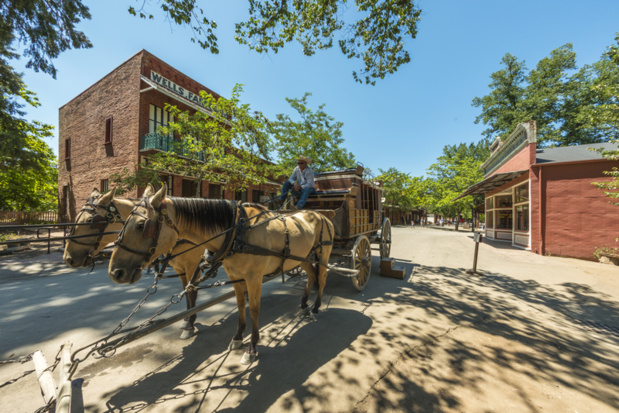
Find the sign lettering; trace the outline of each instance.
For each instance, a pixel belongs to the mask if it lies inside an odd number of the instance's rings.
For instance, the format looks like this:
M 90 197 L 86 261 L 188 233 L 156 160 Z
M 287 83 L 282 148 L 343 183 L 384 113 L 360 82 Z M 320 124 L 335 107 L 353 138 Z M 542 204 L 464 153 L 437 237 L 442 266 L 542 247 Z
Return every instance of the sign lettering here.
M 204 104 L 200 95 L 195 94 L 178 85 L 170 80 L 151 70 L 151 80 L 157 84 L 176 94 L 181 97 L 190 102 L 198 105 L 206 109 L 211 110 L 206 104 Z

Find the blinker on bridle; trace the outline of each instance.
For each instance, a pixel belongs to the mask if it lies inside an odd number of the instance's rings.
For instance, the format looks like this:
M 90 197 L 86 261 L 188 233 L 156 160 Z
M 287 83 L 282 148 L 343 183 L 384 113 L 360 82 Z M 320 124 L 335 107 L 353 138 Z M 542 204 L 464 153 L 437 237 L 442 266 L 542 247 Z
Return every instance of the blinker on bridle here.
M 161 203 L 158 209 L 150 204 L 148 197 L 146 197 L 136 205 L 127 218 L 125 225 L 119 234 L 117 239 L 114 243 L 114 245 L 134 254 L 144 256 L 147 263 L 155 253 L 158 243 L 158 239 L 164 222 L 179 234 L 179 230 L 168 216 L 165 198 Z M 136 215 L 145 219 L 144 228 L 142 234 L 143 239 L 153 239 L 153 245 L 145 252 L 135 250 L 127 246 L 122 243 L 126 226 L 132 215 Z M 144 214 L 137 210 L 140 207 L 155 211 L 158 215 L 156 221 L 154 221 Z
M 83 213 L 87 212 L 92 214 L 90 229 L 99 229 L 99 233 L 105 232 L 107 225 L 118 222 L 122 222 L 122 218 L 112 199 L 107 207 L 95 203 L 98 197 L 90 197 L 80 211 L 75 221 L 78 222 Z M 94 258 L 93 252 L 97 249 L 102 238 L 102 235 L 98 235 L 93 243 L 82 242 L 75 239 L 70 240 L 80 245 L 91 246 L 94 247 L 88 251 L 88 256 Z M 97 208 L 105 209 L 106 213 L 104 217 L 96 213 Z M 70 236 L 74 235 L 75 226 L 70 229 Z M 93 237 L 97 235 L 94 233 Z

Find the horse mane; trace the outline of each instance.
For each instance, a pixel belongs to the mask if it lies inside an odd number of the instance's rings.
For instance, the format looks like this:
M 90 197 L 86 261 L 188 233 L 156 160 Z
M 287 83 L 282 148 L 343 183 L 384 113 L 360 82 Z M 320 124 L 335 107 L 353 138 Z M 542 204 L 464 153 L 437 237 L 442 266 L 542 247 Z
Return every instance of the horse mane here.
M 206 228 L 219 232 L 229 229 L 234 223 L 236 205 L 232 202 L 227 200 L 215 199 L 187 198 L 179 197 L 169 197 L 168 200 L 172 202 L 175 208 L 176 214 L 176 219 L 179 225 L 185 226 L 190 230 L 195 230 L 202 231 Z
M 261 210 L 268 210 L 268 209 L 265 205 L 257 203 L 251 202 L 246 202 L 241 205 L 244 207 L 250 207 Z

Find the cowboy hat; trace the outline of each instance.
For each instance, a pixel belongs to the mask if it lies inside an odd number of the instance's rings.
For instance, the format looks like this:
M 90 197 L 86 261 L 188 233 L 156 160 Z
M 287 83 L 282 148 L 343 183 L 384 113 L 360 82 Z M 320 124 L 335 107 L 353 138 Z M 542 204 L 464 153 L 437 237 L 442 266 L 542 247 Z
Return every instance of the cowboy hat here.
M 311 159 L 306 157 L 302 155 L 301 154 L 298 158 L 298 161 L 303 162 L 307 162 L 305 163 L 309 164 L 311 163 Z

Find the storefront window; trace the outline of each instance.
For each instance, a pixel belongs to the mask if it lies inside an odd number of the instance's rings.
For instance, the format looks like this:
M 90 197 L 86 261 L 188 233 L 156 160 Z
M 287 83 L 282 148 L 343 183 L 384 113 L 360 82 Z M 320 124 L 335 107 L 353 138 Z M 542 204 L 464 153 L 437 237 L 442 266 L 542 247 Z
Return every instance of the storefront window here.
M 499 229 L 512 229 L 512 211 L 510 210 L 497 210 L 496 213 L 496 221 L 497 219 L 496 228 Z
M 515 188 L 515 203 L 527 202 L 529 199 L 529 194 L 528 183 L 525 184 Z
M 493 209 L 493 199 L 494 198 L 490 197 L 486 199 L 486 210 Z
M 149 133 L 157 133 L 160 127 L 166 127 L 169 123 L 174 121 L 174 116 L 167 111 L 150 103 L 149 114 Z M 172 134 L 169 135 L 172 136 Z
M 529 206 L 527 205 L 516 206 L 516 230 L 521 231 L 529 231 Z
M 496 208 L 508 208 L 512 207 L 512 196 L 510 195 L 504 195 L 500 196 L 496 196 Z
M 494 216 L 494 212 L 492 211 L 487 211 L 485 215 L 486 215 L 486 227 L 491 229 L 494 228 L 494 222 L 493 218 Z

